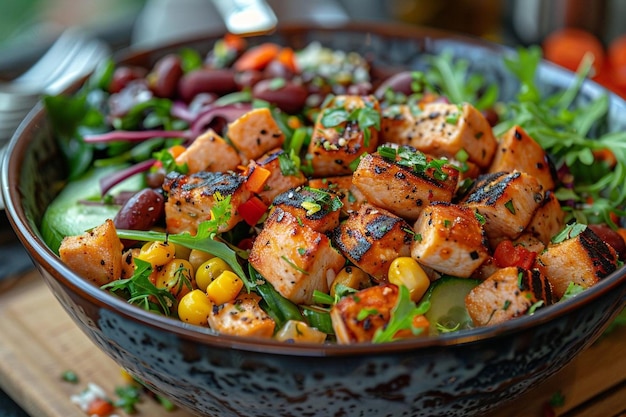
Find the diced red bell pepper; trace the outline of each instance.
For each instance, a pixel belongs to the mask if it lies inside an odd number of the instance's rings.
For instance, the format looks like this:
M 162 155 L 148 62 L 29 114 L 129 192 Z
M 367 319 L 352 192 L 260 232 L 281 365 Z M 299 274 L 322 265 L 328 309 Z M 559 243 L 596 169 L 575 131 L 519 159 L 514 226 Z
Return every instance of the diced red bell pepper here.
M 526 269 L 530 269 L 533 267 L 536 257 L 536 252 L 527 249 L 520 245 L 514 245 L 512 241 L 508 240 L 502 240 L 497 246 L 494 252 L 494 259 L 497 266 L 502 268 L 512 266 L 520 267 Z
M 254 165 L 254 166 L 250 168 L 250 172 L 247 178 L 245 183 L 245 187 L 249 190 L 255 193 L 258 193 L 262 191 L 267 181 L 271 174 L 271 171 L 258 165 Z
M 248 200 L 240 205 L 238 211 L 241 216 L 248 225 L 252 226 L 256 225 L 263 216 L 269 207 L 264 203 L 257 197 L 253 196 Z

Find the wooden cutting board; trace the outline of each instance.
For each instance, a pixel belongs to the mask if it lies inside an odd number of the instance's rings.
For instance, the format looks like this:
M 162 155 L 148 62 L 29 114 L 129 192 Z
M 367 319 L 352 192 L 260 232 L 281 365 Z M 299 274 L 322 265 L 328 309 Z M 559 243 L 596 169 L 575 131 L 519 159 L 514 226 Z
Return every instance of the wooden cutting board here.
M 70 319 L 36 272 L 29 272 L 15 281 L 0 283 L 0 386 L 33 417 L 81 417 L 86 416 L 69 398 L 85 388 L 89 382 L 100 385 L 113 399 L 115 387 L 126 384 L 120 368 L 109 358 L 95 347 Z M 489 415 L 489 417 L 544 417 L 544 406 L 558 391 L 565 397 L 564 405 L 555 409 L 557 416 L 578 417 L 596 416 L 601 417 L 626 415 L 626 327 L 621 327 L 610 333 L 592 346 L 561 372 L 505 408 Z M 190 413 L 180 410 L 169 412 L 147 395 L 139 406 L 139 417 L 193 417 Z M 79 377 L 79 383 L 73 384 L 63 381 L 60 375 L 67 370 L 73 370 Z M 121 410 L 118 415 L 127 417 Z

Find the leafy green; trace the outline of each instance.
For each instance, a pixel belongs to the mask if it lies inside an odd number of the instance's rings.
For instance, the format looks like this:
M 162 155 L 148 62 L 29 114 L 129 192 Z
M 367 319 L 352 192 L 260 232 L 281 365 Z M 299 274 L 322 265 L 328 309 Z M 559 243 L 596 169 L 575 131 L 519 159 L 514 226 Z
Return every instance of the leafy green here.
M 138 386 L 130 385 L 126 385 L 124 386 L 119 386 L 115 388 L 115 393 L 119 398 L 114 401 L 113 404 L 115 407 L 123 409 L 126 413 L 133 414 L 137 413 L 137 405 L 141 400 L 141 391 Z
M 75 180 L 68 183 L 46 209 L 40 227 L 42 238 L 53 251 L 57 252 L 63 237 L 79 235 L 103 223 L 107 219 L 114 218 L 120 206 L 102 203 L 99 188 L 99 183 L 101 179 L 111 175 L 124 167 L 118 165 L 92 169 Z M 111 192 L 116 193 L 120 191 L 137 191 L 144 187 L 144 178 L 140 175 L 136 175 L 117 185 Z
M 152 267 L 150 263 L 137 258 L 133 258 L 136 266 L 132 278 L 115 280 L 100 287 L 115 293 L 122 293 L 125 299 L 130 303 L 141 307 L 146 310 L 160 313 L 169 316 L 171 307 L 175 304 L 176 298 L 166 289 L 158 288 L 151 282 L 150 277 L 152 271 Z
M 414 335 L 418 335 L 422 329 L 416 329 L 413 325 L 413 320 L 415 316 L 422 315 L 427 312 L 430 306 L 428 302 L 420 303 L 419 307 L 411 300 L 409 291 L 403 284 L 399 288 L 399 293 L 397 301 L 391 312 L 389 323 L 383 328 L 377 329 L 372 340 L 373 343 L 384 343 L 396 340 L 396 335 L 398 331 L 405 330 L 410 330 Z
M 431 168 L 434 169 L 433 175 L 437 180 L 447 180 L 448 174 L 442 169 L 444 165 L 449 165 L 449 161 L 444 159 L 429 159 L 423 152 L 404 146 L 397 147 L 386 145 L 382 145 L 378 147 L 378 153 L 384 158 L 392 161 L 399 165 L 403 166 L 417 173 L 423 173 Z
M 454 59 L 451 51 L 445 51 L 440 54 L 429 57 L 427 62 L 431 65 L 425 73 L 426 85 L 436 86 L 445 97 L 451 102 L 455 104 L 460 104 L 466 102 L 472 103 L 475 107 L 482 110 L 492 107 L 497 100 L 499 92 L 496 83 L 487 84 L 483 76 L 478 73 L 470 71 L 469 61 L 462 59 Z
M 356 122 L 364 136 L 364 144 L 367 148 L 369 144 L 371 133 L 369 128 L 372 127 L 376 130 L 380 130 L 380 125 L 381 121 L 380 112 L 370 107 L 366 106 L 366 107 L 357 108 L 349 112 L 343 108 L 333 108 L 325 110 L 321 119 L 321 124 L 326 128 L 336 127 L 344 123 Z

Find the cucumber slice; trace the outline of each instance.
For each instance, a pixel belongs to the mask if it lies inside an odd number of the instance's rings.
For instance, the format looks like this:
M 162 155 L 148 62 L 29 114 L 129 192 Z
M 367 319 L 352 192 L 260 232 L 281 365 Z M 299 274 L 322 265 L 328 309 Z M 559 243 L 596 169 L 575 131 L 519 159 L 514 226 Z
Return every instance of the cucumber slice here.
M 60 193 L 47 208 L 42 220 L 40 230 L 44 241 L 53 251 L 57 253 L 62 240 L 66 236 L 79 235 L 92 228 L 102 224 L 108 219 L 113 219 L 119 210 L 119 205 L 84 204 L 80 202 L 91 200 L 97 201 L 100 197 L 100 190 L 99 183 L 100 179 L 108 176 L 125 167 L 119 166 L 109 166 L 107 167 L 97 168 L 88 172 L 81 178 L 67 184 Z M 120 191 L 137 191 L 145 186 L 143 175 L 137 174 L 114 187 L 109 193 L 114 194 Z
M 437 334 L 447 331 L 443 329 L 458 330 L 472 328 L 473 324 L 465 306 L 465 297 L 471 290 L 481 282 L 480 280 L 465 278 L 460 278 L 446 275 L 432 283 L 424 299 L 430 301 L 430 307 L 425 315 L 430 323 L 430 334 Z

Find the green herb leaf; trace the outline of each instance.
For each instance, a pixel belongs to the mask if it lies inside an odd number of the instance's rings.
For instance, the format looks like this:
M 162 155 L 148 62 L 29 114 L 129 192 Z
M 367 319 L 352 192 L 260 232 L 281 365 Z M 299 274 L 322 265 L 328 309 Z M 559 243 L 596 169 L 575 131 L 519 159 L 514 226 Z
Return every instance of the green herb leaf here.
M 430 306 L 429 302 L 423 302 L 418 306 L 411 300 L 409 290 L 402 284 L 399 288 L 399 293 L 397 301 L 391 312 L 390 321 L 384 329 L 380 328 L 375 332 L 372 343 L 384 343 L 396 340 L 395 336 L 398 331 L 410 329 L 414 335 L 419 334 L 422 329 L 417 329 L 413 327 L 413 320 L 415 316 L 422 315 L 427 311 Z

